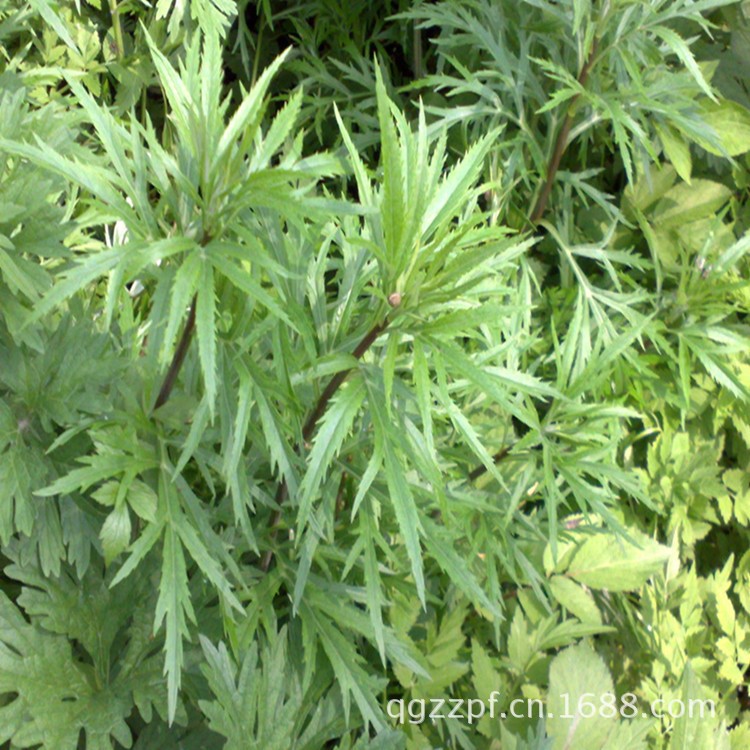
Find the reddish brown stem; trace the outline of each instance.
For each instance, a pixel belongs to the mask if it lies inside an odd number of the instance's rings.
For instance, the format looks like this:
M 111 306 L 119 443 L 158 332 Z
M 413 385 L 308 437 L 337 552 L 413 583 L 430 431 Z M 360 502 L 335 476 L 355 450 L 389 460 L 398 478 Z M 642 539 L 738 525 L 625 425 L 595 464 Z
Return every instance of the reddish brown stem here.
M 530 218 L 531 223 L 535 225 L 540 221 L 546 210 L 552 187 L 563 156 L 567 147 L 567 143 L 573 120 L 571 109 L 581 94 L 576 94 L 571 100 L 564 119 L 563 124 L 557 137 L 547 170 L 547 175 L 540 194 Z M 595 39 L 589 55 L 580 72 L 577 80 L 581 87 L 585 86 L 594 63 L 598 47 L 598 39 Z
M 190 345 L 195 326 L 197 292 L 192 299 L 188 315 L 183 332 L 156 400 L 154 410 L 158 409 L 166 403 L 170 396 L 175 384 Z M 210 244 L 212 237 L 206 232 L 199 243 L 204 247 Z
M 302 433 L 303 443 L 308 442 L 314 434 L 317 423 L 324 414 L 331 399 L 354 368 L 349 368 L 336 373 L 330 380 L 318 399 L 313 410 L 303 425 Z M 277 489 L 275 500 L 276 509 L 272 515 L 270 523 L 270 529 L 271 543 L 275 540 L 281 517 L 281 508 L 288 495 L 286 480 L 282 479 Z M 352 353 L 355 359 L 359 360 L 368 350 L 379 336 L 388 326 L 390 320 L 386 319 L 369 330 Z M 266 573 L 270 568 L 274 555 L 273 549 L 269 549 L 264 554 L 261 560 L 261 570 Z M 299 445 L 295 445 L 295 452 L 299 452 Z
M 195 326 L 196 305 L 197 299 L 195 295 L 191 303 L 189 313 L 184 327 L 183 332 L 155 403 L 154 409 L 157 409 L 164 405 L 169 398 L 187 353 L 194 330 Z
M 316 424 L 325 412 L 329 402 L 338 389 L 351 372 L 353 368 L 340 371 L 333 376 L 319 398 L 314 409 L 303 426 L 302 435 L 304 441 L 308 441 L 314 433 Z M 363 338 L 353 352 L 354 359 L 359 360 L 389 324 L 385 321 L 373 327 Z
M 563 156 L 565 152 L 573 120 L 571 112 L 572 107 L 581 95 L 577 93 L 571 100 L 560 130 L 558 134 L 548 166 L 546 178 L 534 208 L 530 216 L 530 223 L 536 227 L 546 211 L 552 188 Z M 594 38 L 589 55 L 581 69 L 577 80 L 581 87 L 585 86 L 594 63 L 598 48 L 598 39 Z M 479 465 L 468 474 L 469 481 L 474 481 L 485 473 L 487 468 L 483 465 Z M 506 447 L 497 452 L 493 457 L 493 462 L 497 463 L 508 455 L 510 448 Z
M 473 481 L 486 472 L 487 468 L 483 465 L 480 465 L 472 470 L 469 474 L 469 480 Z M 492 459 L 495 464 L 499 462 L 507 456 L 510 451 L 510 447 L 507 446 L 495 453 Z

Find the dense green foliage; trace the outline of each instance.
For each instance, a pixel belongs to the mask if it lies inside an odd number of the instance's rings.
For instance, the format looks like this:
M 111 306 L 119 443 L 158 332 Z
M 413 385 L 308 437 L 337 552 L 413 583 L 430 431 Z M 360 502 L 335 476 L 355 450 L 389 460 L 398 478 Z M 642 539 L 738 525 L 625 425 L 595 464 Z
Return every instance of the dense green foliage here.
M 750 3 L 730 0 L 351 0 L 157 0 L 0 0 L 0 521 L 0 745 L 10 748 L 339 750 L 749 748 L 747 671 L 750 667 L 750 129 Z M 555 717 L 465 718 L 399 721 L 388 706 L 441 699 L 488 699 L 495 690 L 502 712 L 517 698 L 541 699 Z M 560 701 L 614 692 L 648 702 L 706 698 L 716 705 L 712 716 L 567 715 Z

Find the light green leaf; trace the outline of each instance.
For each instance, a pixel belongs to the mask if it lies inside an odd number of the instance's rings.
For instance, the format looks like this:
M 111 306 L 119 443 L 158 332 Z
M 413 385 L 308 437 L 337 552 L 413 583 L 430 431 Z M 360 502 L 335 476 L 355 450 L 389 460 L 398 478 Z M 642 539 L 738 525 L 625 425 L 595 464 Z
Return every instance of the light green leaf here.
M 616 724 L 616 717 L 604 717 L 599 710 L 602 695 L 614 693 L 612 678 L 602 659 L 587 645 L 570 646 L 555 657 L 550 666 L 546 724 L 548 733 L 553 739 L 552 750 L 599 750 L 607 746 L 607 739 Z
M 184 323 L 188 308 L 198 286 L 201 276 L 201 261 L 198 252 L 194 251 L 186 254 L 175 274 L 172 285 L 169 315 L 162 342 L 161 353 L 161 362 L 168 362 L 173 355 L 173 348 L 180 326 Z
M 672 164 L 679 175 L 686 183 L 691 184 L 692 161 L 689 146 L 684 137 L 676 133 L 667 125 L 663 126 L 655 125 L 655 128 L 663 145 L 666 156 Z
M 737 102 L 725 98 L 717 102 L 706 101 L 701 104 L 701 111 L 703 119 L 708 123 L 717 134 L 724 148 L 729 156 L 737 156 L 750 150 L 750 111 Z M 701 146 L 709 152 L 719 156 L 723 155 L 720 151 L 709 144 L 701 142 Z
M 652 29 L 668 46 L 677 56 L 683 64 L 692 75 L 700 87 L 711 100 L 717 101 L 717 99 L 694 57 L 690 49 L 684 40 L 673 30 L 663 26 L 657 26 Z
M 81 52 L 68 30 L 62 18 L 57 14 L 48 0 L 29 0 L 30 5 L 41 15 L 44 20 L 54 31 L 57 35 L 76 55 L 80 56 Z
M 196 329 L 199 354 L 209 408 L 213 411 L 217 390 L 216 338 L 215 315 L 216 304 L 213 271 L 212 265 L 204 260 L 201 270 L 200 283 L 197 294 L 196 311 Z
M 370 503 L 366 501 L 365 507 L 359 515 L 360 527 L 363 538 L 364 575 L 367 594 L 367 605 L 373 627 L 375 639 L 381 658 L 384 664 L 386 657 L 385 648 L 385 628 L 382 616 L 382 609 L 385 602 L 382 592 L 382 583 L 378 563 L 375 536 L 379 535 L 376 518 Z
M 167 677 L 168 687 L 168 711 L 170 723 L 174 720 L 176 714 L 183 662 L 183 638 L 188 635 L 186 616 L 195 622 L 195 616 L 191 601 L 184 555 L 179 537 L 174 528 L 167 526 L 164 537 L 162 570 L 154 623 L 154 634 L 166 620 L 165 651 L 165 663 L 164 672 Z
M 130 545 L 130 538 L 132 526 L 128 506 L 123 503 L 112 510 L 105 520 L 99 535 L 102 543 L 107 566 L 122 552 Z
M 137 540 L 132 544 L 129 557 L 117 573 L 110 584 L 110 588 L 114 587 L 120 582 L 129 576 L 138 566 L 152 548 L 161 535 L 164 526 L 164 522 L 157 522 L 146 527 L 146 528 Z
M 330 469 L 361 408 L 365 395 L 364 381 L 361 377 L 355 376 L 339 389 L 337 396 L 333 398 L 319 425 L 307 464 L 308 468 L 300 485 L 299 492 L 299 507 L 297 515 L 298 534 L 300 536 L 308 520 L 313 502 L 324 478 Z
M 423 236 L 428 237 L 440 226 L 451 218 L 467 204 L 467 195 L 476 182 L 482 168 L 486 155 L 499 136 L 499 130 L 487 134 L 479 140 L 472 144 L 463 157 L 451 170 L 443 180 L 429 205 L 423 213 L 421 230 Z
M 681 228 L 684 224 L 713 216 L 729 199 L 732 193 L 731 189 L 720 183 L 702 179 L 694 179 L 690 185 L 682 183 L 678 184 L 669 190 L 657 205 L 651 219 L 652 223 L 660 229 L 675 228 Z
M 662 545 L 634 529 L 629 529 L 628 533 L 634 541 L 628 541 L 609 532 L 598 533 L 585 540 L 572 559 L 567 575 L 579 582 L 596 589 L 606 589 L 612 591 L 628 591 L 638 589 L 653 575 L 662 570 L 671 553 L 670 548 Z
M 288 49 L 283 52 L 265 69 L 232 117 L 222 135 L 217 146 L 216 157 L 217 161 L 221 159 L 227 150 L 242 136 L 243 141 L 251 142 L 262 117 L 263 111 L 263 100 L 272 79 L 282 65 L 290 50 Z
M 139 517 L 145 521 L 150 522 L 154 522 L 156 518 L 156 514 L 158 499 L 156 492 L 146 483 L 139 480 L 134 480 L 129 487 L 127 495 L 127 501 L 130 506 Z
M 582 586 L 569 578 L 562 576 L 553 576 L 549 582 L 552 594 L 558 602 L 583 623 L 598 625 L 602 625 L 602 618 L 591 594 L 585 591 Z
M 690 662 L 687 662 L 683 672 L 681 698 L 684 709 L 682 715 L 674 720 L 672 735 L 669 746 L 669 750 L 692 750 L 713 747 L 712 728 L 707 707 L 700 704 L 708 697 L 696 675 Z M 705 715 L 701 715 L 703 711 L 707 711 Z

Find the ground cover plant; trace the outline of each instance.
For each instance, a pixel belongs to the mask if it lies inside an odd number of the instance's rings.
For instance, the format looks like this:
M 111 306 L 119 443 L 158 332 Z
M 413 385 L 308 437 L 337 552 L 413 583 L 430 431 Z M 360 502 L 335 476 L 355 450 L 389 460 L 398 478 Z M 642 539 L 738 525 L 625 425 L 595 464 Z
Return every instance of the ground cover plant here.
M 0 744 L 3 748 L 339 750 L 748 748 L 747 674 L 750 667 L 750 289 L 750 3 L 730 0 L 353 0 L 157 0 L 0 0 Z

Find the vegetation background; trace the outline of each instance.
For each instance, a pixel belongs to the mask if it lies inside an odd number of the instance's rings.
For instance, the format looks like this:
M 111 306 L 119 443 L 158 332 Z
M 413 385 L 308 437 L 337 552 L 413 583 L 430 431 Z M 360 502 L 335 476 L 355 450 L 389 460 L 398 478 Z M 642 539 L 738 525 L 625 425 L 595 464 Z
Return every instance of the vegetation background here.
M 5 748 L 166 750 L 603 749 L 750 748 L 746 676 L 750 661 L 750 394 L 748 253 L 750 242 L 750 3 L 731 0 L 256 0 L 0 0 L 0 632 L 0 745 Z M 542 699 L 556 717 L 396 722 L 385 711 L 389 700 L 488 698 L 500 690 L 499 712 L 518 697 Z M 711 699 L 715 715 L 651 718 L 598 710 L 607 693 L 649 701 Z M 563 693 L 575 713 L 560 717 Z

